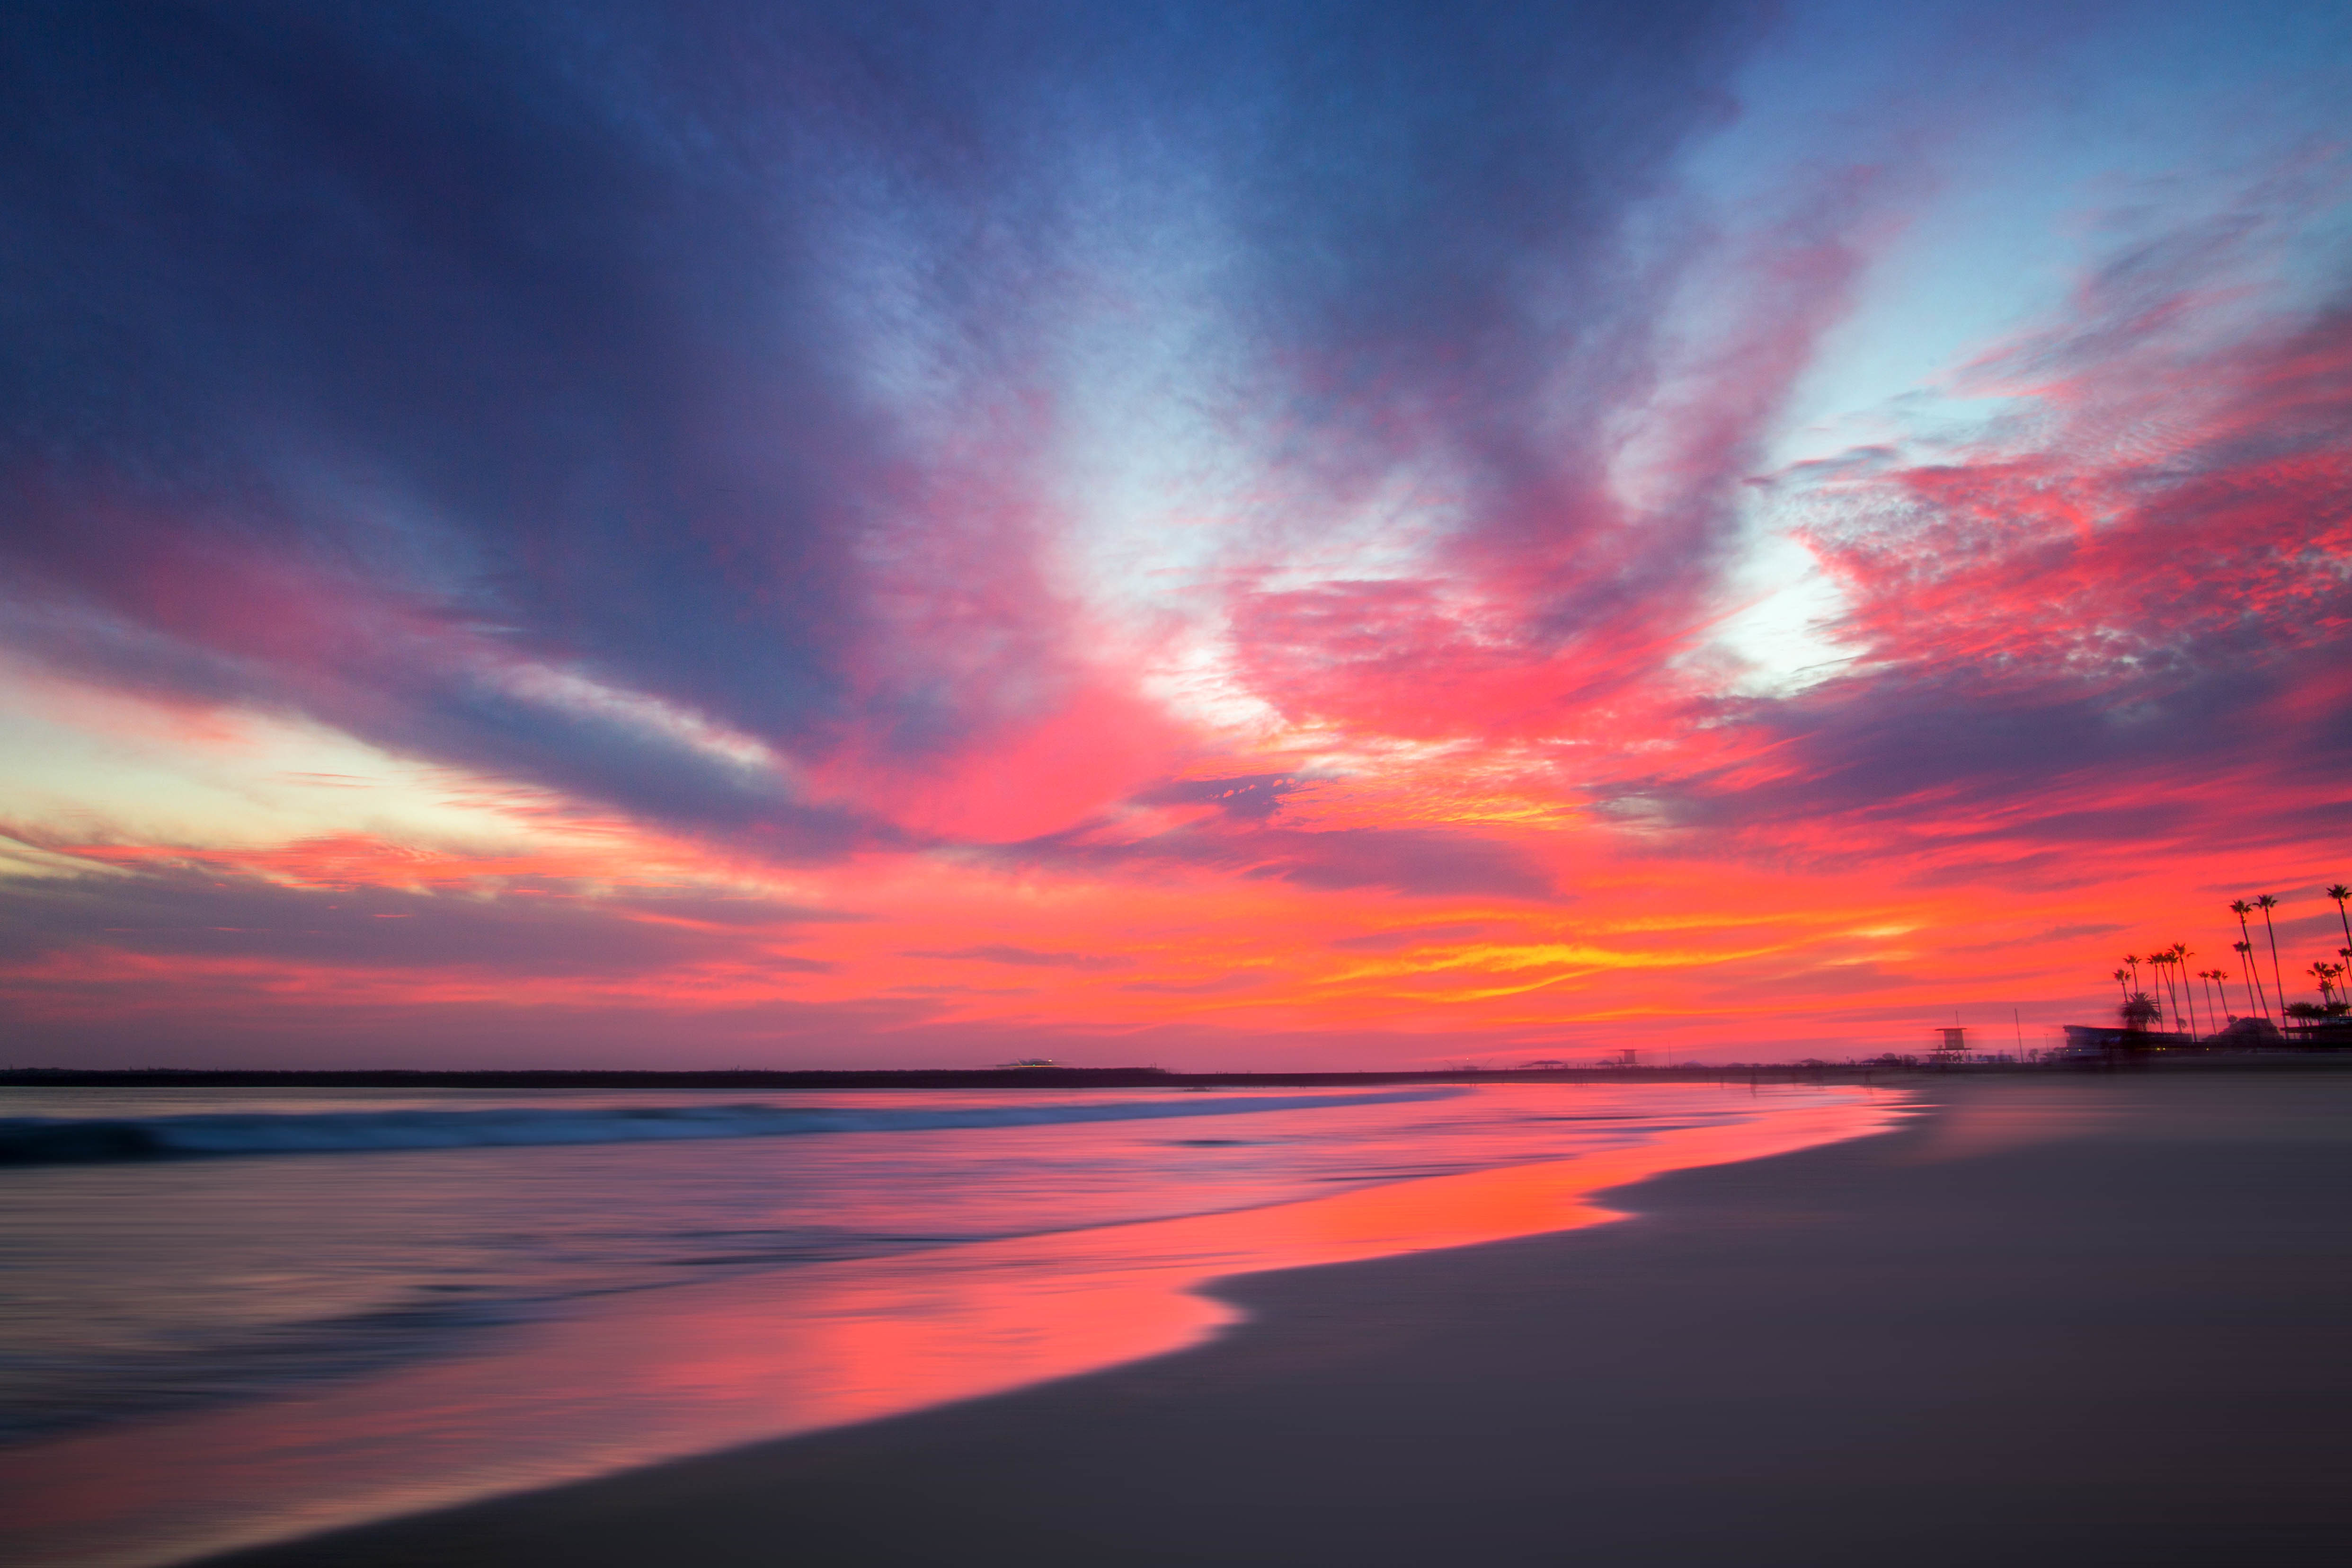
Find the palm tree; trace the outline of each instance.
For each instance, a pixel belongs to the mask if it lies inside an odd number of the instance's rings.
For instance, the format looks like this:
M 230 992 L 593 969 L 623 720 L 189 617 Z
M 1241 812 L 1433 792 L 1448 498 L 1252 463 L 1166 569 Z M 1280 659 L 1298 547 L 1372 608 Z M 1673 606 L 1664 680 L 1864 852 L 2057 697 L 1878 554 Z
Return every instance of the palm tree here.
M 2352 961 L 2352 917 L 2347 917 L 2346 908 L 2347 900 L 2352 900 L 2352 886 L 2339 883 L 2329 886 L 2325 894 L 2338 904 L 2339 922 L 2344 926 L 2347 946 L 2340 955 Z
M 2284 983 L 2280 970 L 2271 911 L 2278 906 L 2280 901 L 2273 894 L 2264 894 L 2256 897 L 2255 904 L 2264 914 L 2268 940 L 2273 961 L 2273 977 L 2279 998 L 2284 1003 Z
M 2309 971 L 2316 980 L 2320 990 L 2323 1008 L 2332 1003 L 2332 992 L 2334 981 L 2339 967 L 2324 961 L 2315 961 L 2309 967 Z
M 2120 997 L 2124 999 L 2128 999 L 2129 992 L 2126 983 L 2127 976 L 2126 972 L 2123 967 L 2118 967 L 2112 972 L 2112 977 L 2118 985 Z
M 2249 989 L 2257 1001 L 2257 1011 L 2267 1019 L 2269 1004 L 2262 993 L 2258 974 L 2253 971 L 2250 956 L 2252 951 L 2248 917 L 2255 906 L 2242 898 L 2234 901 L 2228 906 L 2239 918 L 2242 929 L 2242 943 L 2236 946 L 2249 978 Z
M 2189 974 L 2185 967 L 2187 960 L 2193 955 L 2184 943 L 2176 941 L 2169 950 L 2169 957 L 2181 990 L 2185 994 L 2188 1006 L 2187 1014 L 2191 1036 L 2199 1034 L 2195 1005 L 2195 988 L 2188 984 Z
M 2216 1030 L 2222 1027 L 2228 1017 L 2224 972 L 2217 968 L 2199 972 L 2200 978 L 2208 983 L 2210 998 L 2215 989 L 2219 989 L 2220 1002 L 2212 1007 L 2212 1015 L 2216 1020 Z
M 2123 962 L 2129 967 L 2131 973 L 2131 986 L 2134 992 L 2140 990 L 2140 984 L 2138 971 L 2139 958 L 2137 955 L 2126 954 Z

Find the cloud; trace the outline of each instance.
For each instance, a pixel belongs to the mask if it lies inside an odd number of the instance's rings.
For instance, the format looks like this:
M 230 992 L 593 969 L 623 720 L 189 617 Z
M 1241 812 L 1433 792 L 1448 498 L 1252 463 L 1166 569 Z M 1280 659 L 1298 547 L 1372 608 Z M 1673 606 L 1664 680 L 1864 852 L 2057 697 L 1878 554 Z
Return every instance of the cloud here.
M 1522 847 L 1493 834 L 1442 828 L 1349 828 L 1299 829 L 1262 825 L 1246 817 L 1239 827 L 1195 823 L 1130 840 L 1093 838 L 1087 829 L 1009 847 L 995 857 L 1007 864 L 1043 866 L 1073 873 L 1111 876 L 1127 868 L 1145 873 L 1156 866 L 1185 866 L 1229 872 L 1249 879 L 1276 880 L 1318 890 L 1386 889 L 1411 896 L 1482 895 L 1546 901 L 1559 895 L 1549 872 Z
M 2352 311 L 2333 300 L 2298 316 L 2243 318 L 2214 299 L 2217 237 L 2204 231 L 2142 244 L 2091 273 L 2059 325 L 1984 356 L 1975 374 L 2012 397 L 2008 413 L 1941 447 L 1806 466 L 1772 480 L 1847 601 L 1832 633 L 1853 652 L 1849 669 L 1788 698 L 1709 703 L 1712 723 L 1739 742 L 1718 764 L 1629 789 L 1675 821 L 1714 828 L 1837 820 L 1847 849 L 1864 852 L 1901 826 L 2016 844 L 2163 843 L 2221 837 L 2258 842 L 2347 815 L 2339 779 L 2352 754 L 2347 654 L 2352 617 Z
M 1120 955 L 1064 951 L 1047 951 L 1006 945 L 978 945 L 957 949 L 940 950 L 907 950 L 905 956 L 955 960 L 971 960 L 1022 967 L 1067 968 L 1090 971 L 1130 967 L 1134 960 Z
M 1223 995 L 1255 989 L 1268 983 L 1270 977 L 1261 973 L 1236 971 L 1213 977 L 1192 982 L 1132 982 L 1119 988 L 1127 992 L 1184 996 Z
M 835 965 L 774 950 L 799 927 L 841 917 L 780 901 L 646 889 L 608 889 L 558 877 L 505 874 L 492 863 L 470 884 L 386 886 L 383 868 L 346 859 L 331 880 L 290 883 L 280 869 L 221 855 L 84 851 L 82 873 L 0 882 L 0 960 L 28 967 L 61 956 L 102 952 L 164 962 L 221 962 L 531 979 L 567 977 L 622 981 L 705 965 L 743 965 L 772 972 L 830 973 Z
M 1256 353 L 1250 399 L 1285 403 L 1315 433 L 1298 457 L 1333 483 L 1404 460 L 1384 434 L 1412 423 L 1508 488 L 1541 439 L 1522 409 L 1537 375 L 1625 329 L 1625 305 L 1526 340 L 1526 326 L 1621 265 L 1615 235 L 1685 137 L 1722 112 L 1708 94 L 1755 33 L 1742 8 L 1694 4 L 1636 13 L 1487 12 L 1266 5 L 1112 16 L 1087 6 L 703 7 L 654 25 L 628 10 L 541 16 L 419 5 L 345 16 L 298 7 L 110 11 L 31 6 L 9 17 L 7 402 L 0 408 L 13 641 L 83 674 L 193 700 L 293 708 L 392 749 L 514 778 L 795 858 L 920 841 L 855 802 L 892 799 L 888 779 L 1013 746 L 1088 685 L 1071 606 L 1048 580 L 1056 313 L 1125 254 L 1087 196 L 1089 158 L 1139 200 L 1186 204 L 1229 244 L 1213 308 Z
M 1302 780 L 1282 773 L 1171 781 L 1139 792 L 1133 798 L 1138 803 L 1150 805 L 1208 803 L 1228 817 L 1247 821 L 1265 821 L 1280 809 L 1286 796 L 1302 788 Z
M 1422 925 L 1333 939 L 1328 946 L 1340 950 L 1387 953 L 1411 950 L 1419 947 L 1469 940 L 1496 929 L 1490 922 L 1454 922 Z
M 1835 70 L 1772 45 L 1831 24 L 1757 5 L 757 4 L 498 9 L 404 1 L 376 8 L 19 5 L 0 16 L 0 653 L 57 689 L 31 719 L 0 703 L 0 813 L 41 847 L 0 894 L 0 942 L 64 1016 L 180 984 L 256 1018 L 337 988 L 521 1010 L 591 987 L 800 1041 L 988 1039 L 993 1028 L 1140 1030 L 1194 993 L 1289 1029 L 1475 1029 L 1551 1047 L 1555 1024 L 1608 1034 L 1659 1014 L 1658 984 L 1728 1009 L 1750 978 L 1777 1007 L 1920 982 L 1905 932 L 1954 925 L 1944 948 L 1995 951 L 2002 920 L 2089 952 L 2100 885 L 2274 868 L 2352 827 L 2352 312 L 2341 292 L 2342 152 L 2264 129 L 2259 168 L 2086 182 L 2120 197 L 2060 221 L 2042 161 L 1953 198 L 1927 285 L 1895 237 L 1970 170 L 1906 110 L 1927 42 L 2023 117 L 2078 63 L 2162 30 L 2095 18 L 1970 18 L 2034 49 L 1985 51 L 1937 20 L 1853 40 Z M 275 845 L 260 801 L 355 756 L 405 768 L 404 832 L 597 840 L 572 860 L 393 842 L 380 792 L 314 789 Z M 1770 551 L 1805 564 L 1807 684 L 1751 680 L 1726 628 Z M 1568 901 L 1692 923 L 1591 935 L 1591 972 L 1517 973 L 1470 938 Z M 2071 295 L 2028 317 L 2028 279 L 1962 277 L 2021 230 L 2068 223 L 2084 249 Z M 1038 971 L 1036 990 L 919 985 L 958 962 Z M 1952 307 L 1998 336 L 1960 349 L 1912 328 Z M 1822 402 L 1886 380 L 1894 393 L 1801 430 Z M 2100 146 L 2158 161 L 2117 119 Z M 754 1003 L 776 980 L 831 1001 Z

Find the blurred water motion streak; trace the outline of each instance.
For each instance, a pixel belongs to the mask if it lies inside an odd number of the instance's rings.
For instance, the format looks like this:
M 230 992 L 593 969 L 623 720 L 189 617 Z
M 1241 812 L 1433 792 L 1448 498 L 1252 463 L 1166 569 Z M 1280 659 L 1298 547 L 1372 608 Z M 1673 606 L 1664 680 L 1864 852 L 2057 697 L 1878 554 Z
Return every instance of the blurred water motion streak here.
M 815 1262 L 702 1284 L 606 1294 L 569 1318 L 499 1328 L 457 1354 L 287 1396 L 95 1429 L 19 1451 L 0 1490 L 20 1563 L 144 1565 L 891 1415 L 1184 1348 L 1237 1315 L 1200 1291 L 1218 1277 L 1458 1246 L 1594 1224 L 1613 1217 L 1592 1195 L 1665 1171 L 1761 1156 L 1885 1129 L 1906 1113 L 1900 1097 L 1860 1091 L 1790 1089 L 1761 1095 L 1673 1088 L 1644 1092 L 1654 1114 L 1637 1133 L 1619 1121 L 1529 1117 L 1533 1101 L 1580 1093 L 1480 1090 L 1521 1122 L 1560 1121 L 1558 1147 L 1588 1149 L 1578 1156 L 1364 1186 L 1307 1201 L 964 1243 L 901 1255 Z M 1412 1128 L 1390 1128 L 1390 1142 L 1356 1150 L 1363 1166 L 1408 1166 L 1417 1154 Z

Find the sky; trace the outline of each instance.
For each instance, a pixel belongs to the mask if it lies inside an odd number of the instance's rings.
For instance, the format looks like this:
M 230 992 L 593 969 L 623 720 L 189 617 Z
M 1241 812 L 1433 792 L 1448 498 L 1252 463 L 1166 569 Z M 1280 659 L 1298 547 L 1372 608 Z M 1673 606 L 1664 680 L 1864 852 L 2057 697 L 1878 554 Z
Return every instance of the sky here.
M 46 5 L 0 13 L 0 1065 L 962 1067 L 1024 1057 L 1192 1069 L 1507 1066 L 1529 1060 L 1762 1061 L 1916 1051 L 1955 1021 L 1997 1049 L 2113 1016 L 2120 956 L 2183 941 L 2249 1013 L 2229 901 L 2270 892 L 2288 998 L 2346 941 L 2323 887 L 2352 877 L 2352 12 L 2338 5 L 1325 4 Z

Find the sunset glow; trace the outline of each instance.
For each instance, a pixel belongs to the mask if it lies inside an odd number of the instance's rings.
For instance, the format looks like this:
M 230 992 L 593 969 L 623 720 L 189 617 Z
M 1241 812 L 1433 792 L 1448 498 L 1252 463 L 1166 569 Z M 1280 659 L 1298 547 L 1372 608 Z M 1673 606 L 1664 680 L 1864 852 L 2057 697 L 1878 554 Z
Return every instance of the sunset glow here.
M 0 479 L 0 1023 L 19 1062 L 51 1066 L 974 1066 L 1017 1057 L 1205 1069 L 1504 1065 L 1621 1051 L 1706 1061 L 1912 1051 L 1955 1018 L 2001 1047 L 2112 1013 L 2117 955 L 2178 940 L 2228 966 L 2231 898 L 2276 892 L 2289 978 L 2340 945 L 2323 885 L 2352 876 L 2352 40 L 2341 8 L 1925 8 L 1860 36 L 1841 5 L 1476 9 L 730 6 L 491 22 L 467 8 L 160 20 L 37 8 L 11 21 L 10 128 L 47 150 L 11 163 Z

